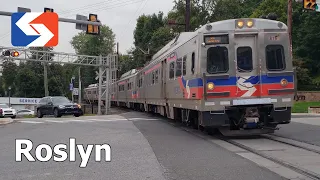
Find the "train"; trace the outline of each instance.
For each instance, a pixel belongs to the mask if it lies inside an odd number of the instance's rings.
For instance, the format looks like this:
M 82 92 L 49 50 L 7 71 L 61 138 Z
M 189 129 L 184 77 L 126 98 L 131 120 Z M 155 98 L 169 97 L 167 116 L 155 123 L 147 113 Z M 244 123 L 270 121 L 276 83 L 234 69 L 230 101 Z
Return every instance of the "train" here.
M 289 124 L 291 120 L 291 109 L 293 105 L 296 79 L 294 79 L 295 73 L 292 61 L 288 27 L 283 23 L 276 20 L 257 18 L 241 18 L 224 20 L 205 24 L 192 32 L 181 32 L 153 56 L 150 62 L 140 69 L 133 69 L 125 73 L 116 81 L 110 84 L 110 100 L 112 106 L 120 106 L 129 108 L 139 111 L 156 113 L 172 120 L 179 121 L 196 129 L 216 129 L 226 136 L 256 135 L 274 133 L 280 124 Z M 97 101 L 97 85 L 92 85 L 85 89 L 87 101 Z

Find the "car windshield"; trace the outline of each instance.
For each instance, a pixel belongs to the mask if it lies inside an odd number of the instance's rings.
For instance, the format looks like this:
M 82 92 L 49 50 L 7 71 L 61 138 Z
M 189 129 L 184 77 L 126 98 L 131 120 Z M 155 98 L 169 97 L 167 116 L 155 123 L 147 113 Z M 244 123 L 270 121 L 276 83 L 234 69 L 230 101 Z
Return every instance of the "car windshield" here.
M 54 97 L 56 98 L 52 98 L 54 104 L 55 103 L 70 103 L 71 101 L 65 97 Z
M 9 108 L 9 106 L 4 104 L 0 104 L 0 108 Z

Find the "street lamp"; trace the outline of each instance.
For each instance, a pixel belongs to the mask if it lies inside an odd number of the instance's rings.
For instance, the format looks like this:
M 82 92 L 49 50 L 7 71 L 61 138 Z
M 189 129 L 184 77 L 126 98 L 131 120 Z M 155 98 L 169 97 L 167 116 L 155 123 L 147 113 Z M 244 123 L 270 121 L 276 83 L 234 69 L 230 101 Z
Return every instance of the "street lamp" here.
M 11 86 L 8 87 L 9 93 L 9 107 L 11 107 L 10 96 L 11 98 Z

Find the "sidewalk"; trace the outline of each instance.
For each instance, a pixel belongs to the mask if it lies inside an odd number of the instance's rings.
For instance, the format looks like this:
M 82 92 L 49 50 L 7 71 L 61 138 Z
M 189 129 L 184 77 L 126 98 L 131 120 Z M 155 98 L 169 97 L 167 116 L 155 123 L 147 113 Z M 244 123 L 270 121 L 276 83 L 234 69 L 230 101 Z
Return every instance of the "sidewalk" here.
M 4 125 L 12 123 L 14 120 L 15 119 L 9 118 L 0 118 L 0 125 Z

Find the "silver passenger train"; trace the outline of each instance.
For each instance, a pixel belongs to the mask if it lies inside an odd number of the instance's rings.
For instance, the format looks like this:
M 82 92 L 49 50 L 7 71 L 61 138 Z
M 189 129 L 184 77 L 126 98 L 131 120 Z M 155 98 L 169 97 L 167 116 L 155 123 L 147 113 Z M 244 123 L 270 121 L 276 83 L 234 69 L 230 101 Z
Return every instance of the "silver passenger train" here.
M 294 75 L 289 38 L 286 25 L 282 22 L 266 19 L 237 19 L 225 20 L 207 24 L 193 32 L 182 32 L 153 56 L 149 64 L 139 70 L 134 69 L 122 75 L 120 79 L 111 85 L 111 105 L 123 106 L 137 110 L 158 113 L 170 119 L 177 120 L 199 129 L 210 128 L 218 129 L 225 135 L 240 135 L 272 133 L 277 129 L 277 125 L 290 123 L 295 88 Z M 97 92 L 97 87 L 90 87 L 86 89 L 87 93 Z M 87 100 L 96 100 L 97 96 L 86 96 Z

